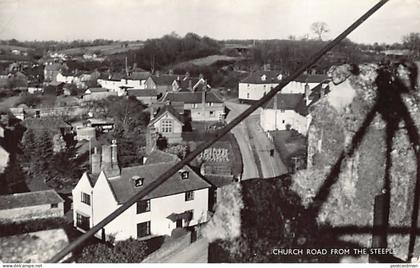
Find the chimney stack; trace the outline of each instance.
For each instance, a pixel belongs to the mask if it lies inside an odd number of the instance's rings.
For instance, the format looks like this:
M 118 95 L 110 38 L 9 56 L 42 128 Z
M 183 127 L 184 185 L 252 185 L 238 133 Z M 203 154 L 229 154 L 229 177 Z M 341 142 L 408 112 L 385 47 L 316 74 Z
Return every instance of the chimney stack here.
M 307 82 L 304 87 L 305 94 L 306 104 L 310 103 L 309 102 L 309 97 L 311 92 L 310 87 Z
M 192 83 L 191 79 L 189 79 L 188 87 L 192 92 L 193 90 Z
M 118 167 L 118 155 L 117 148 L 118 150 L 117 145 L 117 140 L 113 139 L 115 140 L 112 140 L 111 149 L 111 166 L 114 167 Z
M 205 106 L 206 100 L 206 92 L 204 89 L 202 92 L 202 100 L 203 108 Z
M 94 154 L 92 154 L 91 171 L 92 174 L 99 174 L 101 170 L 101 156 L 98 152 L 97 147 L 94 147 Z

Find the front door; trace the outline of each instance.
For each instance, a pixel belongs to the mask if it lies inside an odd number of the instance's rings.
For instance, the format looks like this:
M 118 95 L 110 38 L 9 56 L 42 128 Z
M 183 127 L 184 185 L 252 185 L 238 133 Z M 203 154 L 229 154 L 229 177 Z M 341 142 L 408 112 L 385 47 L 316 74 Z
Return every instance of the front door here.
M 177 219 L 176 222 L 176 228 L 182 228 L 183 226 L 183 224 L 182 219 Z

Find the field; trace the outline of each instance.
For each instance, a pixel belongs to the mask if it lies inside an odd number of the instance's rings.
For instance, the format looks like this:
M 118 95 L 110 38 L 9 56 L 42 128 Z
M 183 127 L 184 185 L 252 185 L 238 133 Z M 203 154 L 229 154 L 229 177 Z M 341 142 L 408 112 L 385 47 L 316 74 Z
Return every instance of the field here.
M 8 51 L 14 50 L 27 51 L 31 49 L 31 48 L 19 46 L 10 45 L 0 44 L 0 49 L 2 49 Z
M 174 66 L 175 70 L 177 68 L 183 68 L 196 66 L 199 67 L 210 66 L 217 63 L 222 62 L 226 62 L 231 63 L 239 60 L 243 58 L 239 57 L 232 57 L 224 55 L 212 55 L 207 57 L 199 58 L 179 63 Z
M 72 48 L 59 51 L 59 53 L 64 53 L 64 54 L 73 56 L 76 55 L 80 55 L 86 53 L 93 53 L 99 51 L 103 55 L 110 55 L 127 52 L 127 51 L 131 50 L 135 50 L 143 47 L 143 42 L 128 42 L 130 43 L 116 43 L 108 45 L 93 46 Z M 127 46 L 123 45 L 127 44 Z

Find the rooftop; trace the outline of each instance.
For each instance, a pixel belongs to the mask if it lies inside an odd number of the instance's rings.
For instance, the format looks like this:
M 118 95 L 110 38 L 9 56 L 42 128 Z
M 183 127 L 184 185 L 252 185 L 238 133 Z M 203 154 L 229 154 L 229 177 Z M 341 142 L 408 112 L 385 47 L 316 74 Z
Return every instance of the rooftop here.
M 47 204 L 60 203 L 65 201 L 58 195 L 56 191 L 52 190 L 46 190 L 44 191 L 31 192 L 21 193 L 17 193 L 9 195 L 0 195 L 0 209 L 2 210 L 34 206 Z
M 158 95 L 157 90 L 153 89 L 128 89 L 127 92 L 128 96 L 143 97 L 154 97 Z
M 300 114 L 305 116 L 308 114 L 307 107 L 305 103 L 305 95 L 303 94 L 289 93 L 279 93 L 264 105 L 264 109 L 274 109 L 274 104 L 277 99 L 277 109 L 280 110 L 293 110 Z
M 183 118 L 181 116 L 175 109 L 172 105 L 166 105 L 159 108 L 157 113 L 153 120 L 149 123 L 149 125 L 152 124 L 158 120 L 167 112 L 168 112 L 171 114 L 178 120 L 182 123 L 184 122 Z
M 281 78 L 281 72 L 279 71 L 257 71 L 252 73 L 247 77 L 241 81 L 241 83 L 260 84 L 275 83 L 279 83 Z M 261 79 L 265 74 L 265 80 Z M 280 80 L 279 78 L 280 75 Z
M 176 92 L 178 93 L 171 92 L 167 92 L 162 98 L 162 102 L 168 101 L 173 102 L 182 102 L 190 104 L 199 103 L 203 102 L 202 101 L 202 93 L 204 92 Z M 218 97 L 217 95 L 212 92 L 206 92 L 205 95 L 205 102 L 208 103 L 212 102 L 213 103 L 223 103 L 223 100 Z
M 108 181 L 118 203 L 126 202 L 129 198 L 148 185 L 157 179 L 165 172 L 171 168 L 176 162 L 169 162 L 152 164 L 123 168 L 119 177 L 109 179 Z M 211 187 L 211 184 L 202 178 L 188 166 L 184 166 L 183 170 L 189 172 L 189 179 L 182 179 L 179 173 L 175 174 L 144 197 L 143 199 L 148 199 L 162 197 L 181 193 L 189 191 L 197 190 Z M 143 186 L 135 187 L 132 178 L 136 176 L 144 179 Z

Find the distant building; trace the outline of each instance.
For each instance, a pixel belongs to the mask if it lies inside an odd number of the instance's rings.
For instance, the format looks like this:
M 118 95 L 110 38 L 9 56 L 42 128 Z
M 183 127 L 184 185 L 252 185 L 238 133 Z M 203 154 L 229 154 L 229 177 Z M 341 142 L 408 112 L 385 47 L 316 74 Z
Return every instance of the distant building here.
M 239 100 L 242 102 L 252 102 L 260 99 L 264 96 L 280 83 L 283 78 L 284 78 L 280 71 L 259 71 L 250 74 L 247 78 L 243 79 L 239 84 Z M 303 74 L 293 81 L 290 82 L 287 86 L 282 89 L 281 93 L 304 94 L 307 87 L 311 90 L 321 83 L 326 86 L 329 78 L 325 75 L 313 74 Z
M 44 81 L 47 82 L 57 81 L 56 78 L 59 73 L 63 71 L 67 71 L 68 69 L 67 65 L 62 63 L 57 62 L 53 62 L 49 61 L 50 62 L 46 62 L 46 64 L 44 68 Z
M 159 110 L 155 117 L 152 111 L 151 115 L 151 119 L 148 127 L 156 133 L 163 136 L 163 137 L 167 138 L 168 143 L 178 143 L 182 141 L 182 128 L 184 124 L 182 116 L 170 105 L 166 105 L 159 109 Z
M 296 93 L 277 93 L 268 103 L 263 106 L 263 109 L 260 114 L 260 124 L 264 131 L 282 130 L 293 129 L 306 136 L 311 118 L 308 108 L 329 92 L 329 88 L 324 88 L 324 84 L 319 84 L 311 91 L 307 86 L 306 94 Z
M 184 166 L 184 168 L 164 182 L 96 233 L 97 237 L 107 241 L 112 238 L 117 241 L 132 238 L 146 239 L 155 236 L 170 235 L 174 229 L 193 226 L 208 221 L 209 191 L 211 185 L 188 166 Z M 136 193 L 149 185 L 177 162 L 155 163 L 119 169 L 117 155 L 117 144 L 102 146 L 102 154 L 95 153 L 92 157 L 92 175 L 85 172 L 72 192 L 73 198 L 73 213 L 74 225 L 78 230 L 85 232 L 98 223 L 120 206 Z
M 47 190 L 43 191 L 21 193 L 17 193 L 9 195 L 0 195 L 0 222 L 16 222 L 57 217 L 64 217 L 64 200 L 53 190 Z
M 146 81 L 150 75 L 150 73 L 146 71 L 138 71 L 140 72 L 134 71 L 136 72 L 131 72 L 127 75 L 128 74 L 115 73 L 111 73 L 103 75 L 99 78 L 98 77 L 97 83 L 103 88 L 109 89 L 112 92 L 116 92 L 118 96 L 122 96 L 127 94 L 127 89 L 146 89 Z
M 128 89 L 127 92 L 128 97 L 132 96 L 143 103 L 143 104 L 150 105 L 157 102 L 157 94 L 158 96 L 157 90 L 153 89 Z
M 203 76 L 197 77 L 190 77 L 189 73 L 185 74 L 187 75 L 159 74 L 153 75 L 149 77 L 146 81 L 146 88 L 151 89 L 156 89 L 159 95 L 162 95 L 167 92 L 191 91 L 192 92 L 210 88 Z
M 213 92 L 200 91 L 202 92 L 168 92 L 164 95 L 160 101 L 163 103 L 184 103 L 184 118 L 191 118 L 192 121 L 217 121 L 224 120 L 225 116 L 225 106 L 223 100 L 219 97 Z
M 83 100 L 85 101 L 89 101 L 100 100 L 106 98 L 110 96 L 117 96 L 117 93 L 109 90 L 105 88 L 90 88 L 86 90 L 83 96 Z

